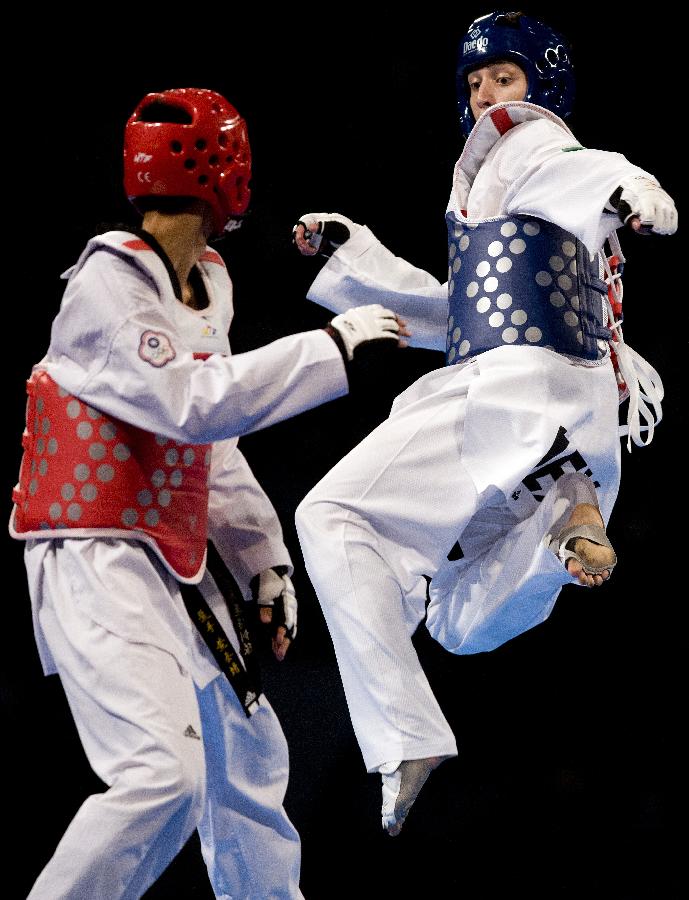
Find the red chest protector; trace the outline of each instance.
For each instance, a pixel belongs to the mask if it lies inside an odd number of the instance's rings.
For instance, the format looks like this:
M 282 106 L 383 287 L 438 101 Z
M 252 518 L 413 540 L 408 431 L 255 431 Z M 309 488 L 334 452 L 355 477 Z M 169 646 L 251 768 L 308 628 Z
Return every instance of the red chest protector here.
M 24 449 L 19 482 L 12 495 L 15 505 L 9 530 L 16 538 L 77 537 L 126 537 L 148 543 L 178 580 L 193 583 L 199 580 L 204 570 L 207 538 L 208 486 L 211 444 L 187 445 L 146 431 L 103 415 L 60 388 L 46 372 L 36 371 L 27 384 L 28 399 L 26 425 L 22 441 Z

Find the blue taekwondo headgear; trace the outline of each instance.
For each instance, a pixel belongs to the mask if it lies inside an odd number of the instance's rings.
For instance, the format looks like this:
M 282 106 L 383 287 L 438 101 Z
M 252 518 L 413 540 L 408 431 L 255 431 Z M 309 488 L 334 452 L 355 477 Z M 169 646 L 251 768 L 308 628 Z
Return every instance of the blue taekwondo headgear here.
M 569 48 L 564 38 L 543 23 L 529 16 L 512 12 L 493 12 L 475 20 L 461 40 L 458 49 L 457 82 L 458 107 L 463 131 L 468 136 L 475 122 L 469 103 L 468 73 L 498 60 L 513 61 L 524 70 L 528 84 L 525 101 L 539 105 L 564 118 L 571 113 L 574 99 L 574 77 Z

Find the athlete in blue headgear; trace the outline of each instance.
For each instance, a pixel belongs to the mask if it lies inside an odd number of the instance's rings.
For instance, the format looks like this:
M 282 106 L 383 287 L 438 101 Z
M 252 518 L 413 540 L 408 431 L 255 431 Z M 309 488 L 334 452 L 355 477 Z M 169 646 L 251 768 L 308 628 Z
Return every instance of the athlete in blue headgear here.
M 620 324 L 622 255 L 615 232 L 624 223 L 655 234 L 673 234 L 678 223 L 674 203 L 653 177 L 616 153 L 582 148 L 563 120 L 571 110 L 575 84 L 566 42 L 543 23 L 518 13 L 493 13 L 474 21 L 459 45 L 458 110 L 468 140 L 456 165 L 446 216 L 448 231 L 448 281 L 444 284 L 391 253 L 365 228 L 338 214 L 307 214 L 294 229 L 295 242 L 302 253 L 331 255 L 310 289 L 309 298 L 338 311 L 356 303 L 383 301 L 408 321 L 416 346 L 445 351 L 445 367 L 425 375 L 396 399 L 389 417 L 314 487 L 296 512 L 303 555 L 332 636 L 355 732 L 368 770 L 383 774 L 383 828 L 396 836 L 428 775 L 442 760 L 457 754 L 455 739 L 431 691 L 410 638 L 425 613 L 426 579 L 430 577 L 426 629 L 449 651 L 461 654 L 488 651 L 547 619 L 565 582 L 597 587 L 609 578 L 617 559 L 604 530 L 617 495 L 620 473 L 618 403 L 628 398 L 627 443 L 648 444 L 660 415 L 662 384 L 654 369 L 624 343 Z
M 570 51 L 564 39 L 545 24 L 520 13 L 502 13 L 496 12 L 479 18 L 471 25 L 458 47 L 457 86 L 458 106 L 463 131 L 467 137 L 475 124 L 478 87 L 476 77 L 469 78 L 470 73 L 501 63 L 510 63 L 509 71 L 513 71 L 516 64 L 524 78 L 501 86 L 513 88 L 515 96 L 501 97 L 501 101 L 515 99 L 537 104 L 565 119 L 572 111 L 575 89 L 573 70 Z M 480 111 L 487 107 L 480 105 Z

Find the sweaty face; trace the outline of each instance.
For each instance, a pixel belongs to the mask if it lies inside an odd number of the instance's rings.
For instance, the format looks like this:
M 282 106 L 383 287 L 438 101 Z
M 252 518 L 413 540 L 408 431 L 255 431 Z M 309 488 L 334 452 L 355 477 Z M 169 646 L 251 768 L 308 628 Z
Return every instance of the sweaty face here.
M 521 101 L 525 98 L 528 86 L 526 75 L 522 69 L 515 63 L 506 61 L 499 61 L 472 71 L 468 76 L 468 82 L 470 97 L 470 105 L 475 121 L 488 108 L 498 103 L 513 100 Z

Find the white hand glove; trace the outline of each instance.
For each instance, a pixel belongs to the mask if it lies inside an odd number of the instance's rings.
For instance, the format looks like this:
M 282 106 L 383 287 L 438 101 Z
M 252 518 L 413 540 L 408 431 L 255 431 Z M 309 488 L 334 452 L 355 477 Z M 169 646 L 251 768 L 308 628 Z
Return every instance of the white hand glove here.
M 287 574 L 279 574 L 274 568 L 268 568 L 252 579 L 251 586 L 253 596 L 259 608 L 260 619 L 263 624 L 270 624 L 273 633 L 272 646 L 275 655 L 280 661 L 284 658 L 290 643 L 297 635 L 297 600 L 292 582 Z
M 329 323 L 332 328 L 336 329 L 342 340 L 349 360 L 353 360 L 354 350 L 361 344 L 368 341 L 383 339 L 391 339 L 398 340 L 399 324 L 394 313 L 380 304 L 372 304 L 353 308 L 334 317 Z
M 665 235 L 672 234 L 677 230 L 677 211 L 673 200 L 658 184 L 642 176 L 634 176 L 622 180 L 619 187 L 621 191 L 616 207 L 620 218 L 625 224 L 633 217 L 638 217 L 641 227 L 654 233 Z
M 314 255 L 318 252 L 325 256 L 329 256 L 362 227 L 346 217 L 337 213 L 307 213 L 300 218 L 293 228 L 293 240 L 297 247 L 303 255 Z M 303 237 L 296 231 L 301 224 L 305 228 Z

